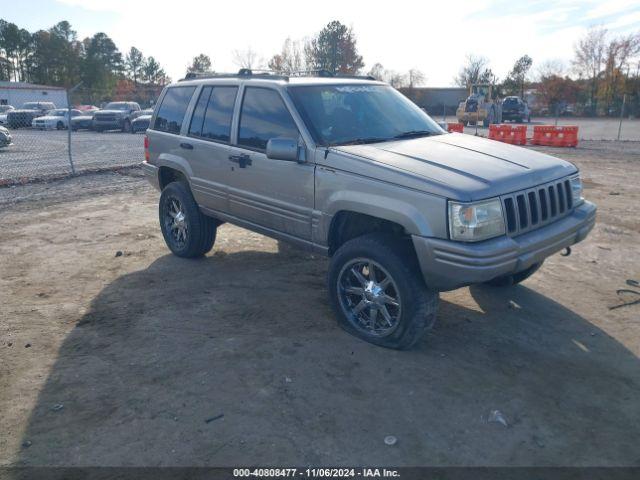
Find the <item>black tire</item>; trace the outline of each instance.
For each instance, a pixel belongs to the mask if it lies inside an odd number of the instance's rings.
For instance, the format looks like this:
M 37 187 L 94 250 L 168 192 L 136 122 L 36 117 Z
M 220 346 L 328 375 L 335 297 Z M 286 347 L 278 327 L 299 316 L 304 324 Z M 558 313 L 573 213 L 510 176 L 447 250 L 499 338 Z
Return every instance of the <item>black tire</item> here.
M 57 130 L 61 130 L 64 129 L 64 125 L 61 121 L 57 122 L 56 127 Z
M 495 278 L 485 283 L 485 284 L 496 287 L 507 287 L 516 285 L 522 282 L 528 278 L 532 275 L 542 266 L 543 262 L 535 264 L 524 270 L 511 275 L 506 275 Z
M 203 214 L 198 207 L 187 184 L 183 182 L 171 182 L 162 191 L 159 204 L 159 217 L 162 234 L 169 249 L 177 256 L 187 258 L 194 258 L 203 256 L 212 249 L 216 238 L 217 224 L 215 220 Z M 172 215 L 176 202 L 180 207 L 179 211 L 183 213 L 180 225 L 184 228 L 179 235 L 172 227 L 175 223 L 175 219 Z
M 420 341 L 435 322 L 439 296 L 437 292 L 428 289 L 417 266 L 417 261 L 410 241 L 401 240 L 385 234 L 368 234 L 349 241 L 342 245 L 332 257 L 328 273 L 328 287 L 331 304 L 340 326 L 353 335 L 375 345 L 402 350 L 410 348 Z M 393 309 L 392 322 L 383 334 L 374 332 L 380 306 L 375 306 L 374 326 L 373 330 L 363 325 L 359 313 L 355 314 L 350 310 L 360 294 L 346 293 L 342 281 L 354 271 L 350 265 L 371 262 L 376 265 L 374 277 L 382 275 L 384 281 L 389 276 L 392 282 L 380 292 L 382 297 L 398 299 L 397 306 L 385 307 L 386 316 L 381 317 L 384 321 Z M 359 304 L 368 301 L 363 290 Z M 369 309 L 369 320 L 372 307 L 365 307 L 361 310 Z M 371 281 L 371 275 L 367 272 L 368 277 Z M 385 282 L 378 279 L 381 285 Z
M 467 126 L 469 122 L 467 121 L 463 121 L 460 123 L 462 123 L 465 128 Z

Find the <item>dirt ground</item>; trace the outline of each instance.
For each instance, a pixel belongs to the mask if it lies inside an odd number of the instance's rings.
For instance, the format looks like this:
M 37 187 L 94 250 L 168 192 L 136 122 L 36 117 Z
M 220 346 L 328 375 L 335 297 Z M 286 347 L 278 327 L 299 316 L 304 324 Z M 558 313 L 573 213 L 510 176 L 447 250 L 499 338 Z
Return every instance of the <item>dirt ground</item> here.
M 567 257 L 551 256 L 539 273 L 516 288 L 496 289 L 479 286 L 442 294 L 438 323 L 419 347 L 409 352 L 387 351 L 351 337 L 338 328 L 329 308 L 325 283 L 327 260 L 277 245 L 272 239 L 227 225 L 220 228 L 214 251 L 202 260 L 189 261 L 170 255 L 162 240 L 157 221 L 157 194 L 140 177 L 139 171 L 96 174 L 53 183 L 0 189 L 0 465 L 148 466 L 235 465 L 640 465 L 640 360 L 640 304 L 609 310 L 639 296 L 615 293 L 630 279 L 640 280 L 639 236 L 640 232 L 640 143 L 583 142 L 579 149 L 549 150 L 578 164 L 584 175 L 587 197 L 599 205 L 598 223 L 591 236 Z M 500 410 L 508 426 L 487 421 L 493 410 Z M 383 442 L 388 434 L 399 439 L 392 447 Z

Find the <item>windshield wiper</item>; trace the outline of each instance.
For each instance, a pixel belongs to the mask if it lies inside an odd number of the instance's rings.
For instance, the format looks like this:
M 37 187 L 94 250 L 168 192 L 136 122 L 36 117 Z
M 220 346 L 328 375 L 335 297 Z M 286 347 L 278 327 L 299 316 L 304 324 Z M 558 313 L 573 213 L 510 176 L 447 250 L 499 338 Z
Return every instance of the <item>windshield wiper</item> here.
M 413 130 L 411 131 L 407 131 L 397 135 L 393 137 L 395 139 L 410 138 L 414 137 L 429 136 L 433 134 L 434 132 L 426 130 Z
M 364 144 L 377 143 L 384 142 L 392 140 L 388 138 L 372 137 L 367 137 L 365 138 L 358 138 L 351 140 L 343 142 L 339 142 L 328 145 L 331 146 L 340 146 L 355 145 Z

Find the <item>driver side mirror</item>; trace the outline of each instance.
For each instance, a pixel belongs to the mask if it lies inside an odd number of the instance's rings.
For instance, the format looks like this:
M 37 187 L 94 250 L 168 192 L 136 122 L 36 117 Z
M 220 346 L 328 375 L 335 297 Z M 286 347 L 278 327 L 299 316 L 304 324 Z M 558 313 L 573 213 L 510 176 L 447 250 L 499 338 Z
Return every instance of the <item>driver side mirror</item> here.
M 273 138 L 268 140 L 266 148 L 266 155 L 269 159 L 289 161 L 299 161 L 298 148 L 298 141 L 290 138 Z

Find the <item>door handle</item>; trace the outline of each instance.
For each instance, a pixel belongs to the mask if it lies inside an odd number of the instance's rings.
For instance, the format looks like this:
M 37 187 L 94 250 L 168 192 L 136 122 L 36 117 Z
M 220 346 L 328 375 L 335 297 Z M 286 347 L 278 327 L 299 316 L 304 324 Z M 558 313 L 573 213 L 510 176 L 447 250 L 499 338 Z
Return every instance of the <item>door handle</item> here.
M 180 147 L 184 149 L 191 150 L 193 150 L 193 145 L 188 143 L 180 143 Z
M 238 155 L 229 155 L 228 159 L 234 163 L 238 163 L 240 169 L 241 168 L 246 168 L 247 165 L 252 165 L 251 157 L 249 155 L 245 154 L 240 154 Z

